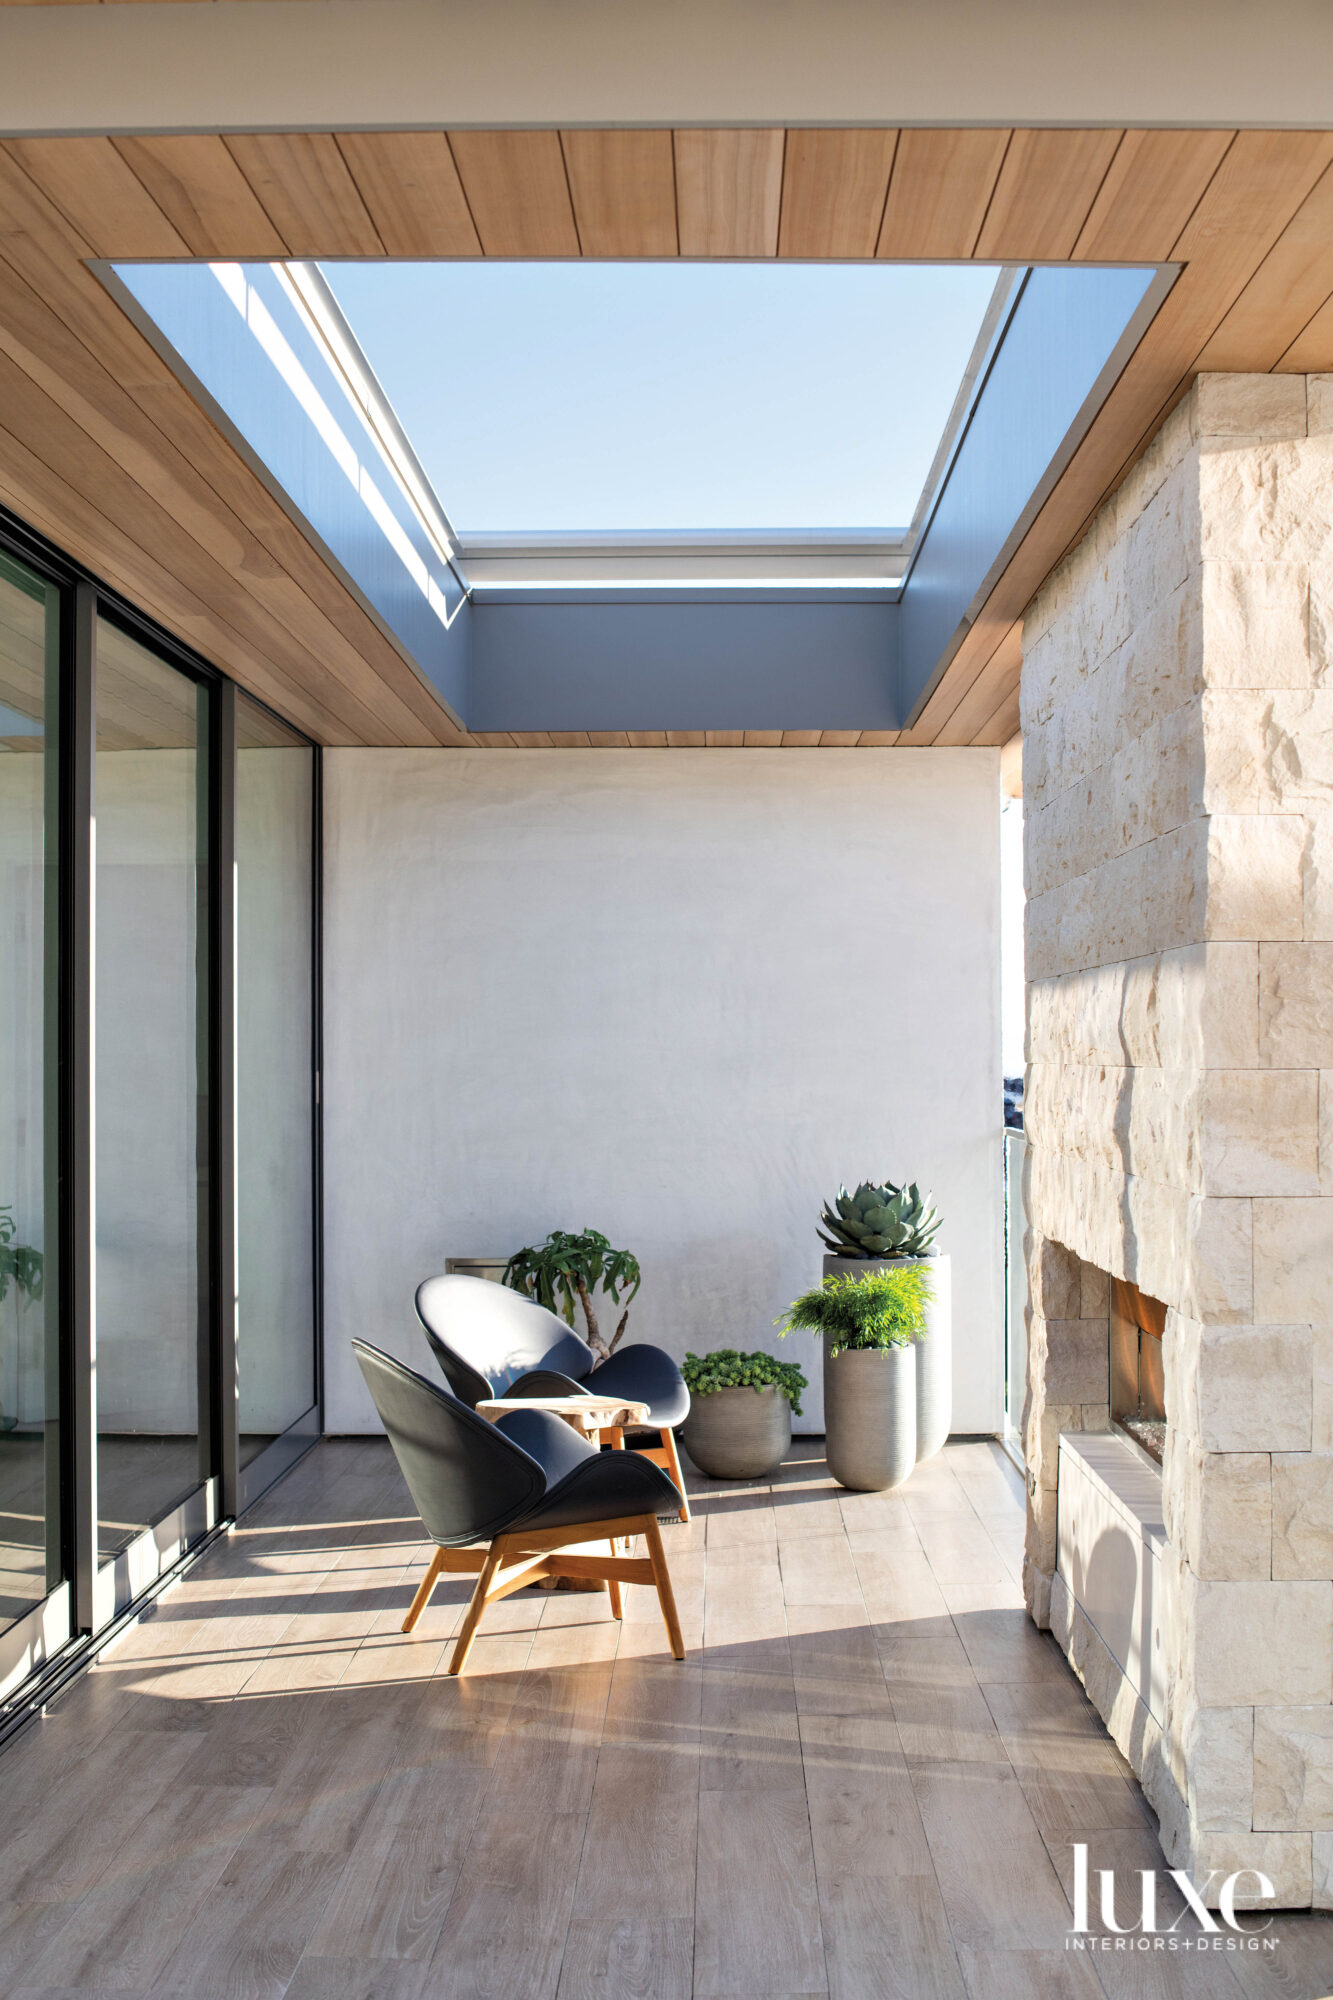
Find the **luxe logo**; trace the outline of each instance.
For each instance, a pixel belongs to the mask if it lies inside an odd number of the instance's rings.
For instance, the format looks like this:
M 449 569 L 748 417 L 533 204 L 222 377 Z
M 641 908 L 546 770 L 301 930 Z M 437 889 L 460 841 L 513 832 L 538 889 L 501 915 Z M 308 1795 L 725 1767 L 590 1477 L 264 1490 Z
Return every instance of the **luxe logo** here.
M 1270 1926 L 1272 1917 L 1250 1927 L 1242 1924 L 1236 1912 L 1236 1898 L 1248 1881 L 1255 1885 L 1250 1895 L 1271 1899 L 1275 1893 L 1272 1883 L 1260 1870 L 1238 1869 L 1225 1878 L 1216 1899 L 1218 1920 L 1205 1901 L 1218 1871 L 1214 1870 L 1197 1886 L 1187 1871 L 1175 1869 L 1164 1871 L 1183 1897 L 1184 1906 L 1168 1924 L 1160 1922 L 1157 1904 L 1157 1870 L 1139 1869 L 1138 1913 L 1121 1922 L 1114 1869 L 1098 1869 L 1100 1923 L 1095 1937 L 1090 1922 L 1090 1871 L 1087 1844 L 1074 1842 L 1074 1920 L 1068 1944 L 1076 1949 L 1199 1950 L 1272 1949 L 1275 1941 L 1261 1939 L 1258 1934 Z M 1188 1913 L 1197 1920 L 1198 1934 L 1179 1929 Z M 1225 1935 L 1222 1924 L 1234 1935 Z

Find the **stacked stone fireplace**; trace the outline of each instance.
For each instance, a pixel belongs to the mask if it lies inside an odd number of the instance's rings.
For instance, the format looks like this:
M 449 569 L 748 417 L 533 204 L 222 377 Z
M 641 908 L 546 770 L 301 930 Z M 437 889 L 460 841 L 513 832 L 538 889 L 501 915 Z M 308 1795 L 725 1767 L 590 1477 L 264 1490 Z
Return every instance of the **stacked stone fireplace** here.
M 1055 1632 L 1157 1811 L 1169 1861 L 1196 1872 L 1262 1869 L 1287 1908 L 1333 1901 L 1333 378 L 1201 376 L 1039 597 L 1025 623 L 1022 692 L 1028 907 L 1027 1216 L 1031 1314 L 1025 1438 L 1030 1479 L 1026 1587 L 1032 1617 Z M 1129 1321 L 1134 1329 L 1136 1414 L 1157 1428 L 1127 1428 Z

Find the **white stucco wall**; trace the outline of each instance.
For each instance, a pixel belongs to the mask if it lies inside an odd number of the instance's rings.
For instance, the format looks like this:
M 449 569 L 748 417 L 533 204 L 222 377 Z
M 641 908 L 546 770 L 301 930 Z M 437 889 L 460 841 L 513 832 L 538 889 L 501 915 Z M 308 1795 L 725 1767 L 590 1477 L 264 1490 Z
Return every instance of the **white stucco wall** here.
M 377 1427 L 348 1343 L 360 1334 L 421 1366 L 429 1359 L 411 1307 L 414 1285 L 453 1255 L 503 1255 L 555 1228 L 597 1227 L 639 1255 L 645 1276 L 629 1332 L 673 1350 L 763 1346 L 802 1362 L 811 1378 L 804 1427 L 823 1428 L 817 1351 L 805 1335 L 777 1341 L 774 1316 L 820 1273 L 817 1210 L 841 1179 L 908 1174 L 934 1190 L 954 1264 L 955 1430 L 990 1431 L 1002 1423 L 1001 1127 L 998 929 L 999 753 L 985 750 L 430 751 L 341 749 L 325 753 L 326 1428 L 336 1433 Z

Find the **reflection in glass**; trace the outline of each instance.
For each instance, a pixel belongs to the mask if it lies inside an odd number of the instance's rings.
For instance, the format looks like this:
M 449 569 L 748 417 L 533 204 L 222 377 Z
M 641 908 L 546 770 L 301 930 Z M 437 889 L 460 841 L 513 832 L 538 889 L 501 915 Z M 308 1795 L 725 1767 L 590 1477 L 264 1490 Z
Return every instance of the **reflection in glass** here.
M 57 783 L 58 596 L 55 589 L 0 553 L 0 1626 L 31 1611 L 61 1575 L 58 1315 L 56 1307 L 56 1131 Z
M 201 1376 L 208 1350 L 208 1189 L 206 908 L 208 692 L 103 619 L 98 624 L 96 687 L 96 1305 L 99 1546 L 103 1559 L 168 1512 L 207 1475 L 207 1440 L 201 1437 Z
M 314 1334 L 312 924 L 313 750 L 251 700 L 237 693 L 237 987 L 238 1357 L 240 1460 L 243 1466 L 315 1403 Z

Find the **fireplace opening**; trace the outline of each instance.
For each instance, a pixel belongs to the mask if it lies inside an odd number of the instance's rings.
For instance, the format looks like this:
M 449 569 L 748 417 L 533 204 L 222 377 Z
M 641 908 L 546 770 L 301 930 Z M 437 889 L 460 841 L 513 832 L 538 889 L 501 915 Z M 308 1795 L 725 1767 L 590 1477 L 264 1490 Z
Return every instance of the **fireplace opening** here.
M 1160 1466 L 1163 1460 L 1166 1435 L 1162 1347 L 1167 1308 L 1126 1281 L 1114 1279 L 1111 1286 L 1109 1329 L 1110 1351 L 1110 1409 L 1112 1420 Z

